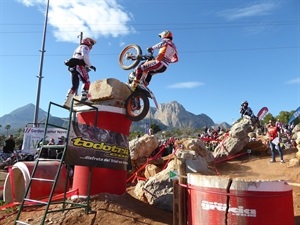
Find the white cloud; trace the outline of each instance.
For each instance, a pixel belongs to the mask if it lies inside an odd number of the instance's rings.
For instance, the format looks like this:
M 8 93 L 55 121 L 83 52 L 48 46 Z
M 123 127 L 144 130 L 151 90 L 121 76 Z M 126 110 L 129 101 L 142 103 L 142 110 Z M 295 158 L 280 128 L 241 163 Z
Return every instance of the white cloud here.
M 299 77 L 294 79 L 293 79 L 286 82 L 288 84 L 300 84 L 300 78 Z
M 96 39 L 101 36 L 110 36 L 115 37 L 127 35 L 131 32 L 134 32 L 134 28 L 128 25 L 132 18 L 131 14 L 125 11 L 122 6 L 118 4 L 116 0 L 103 0 L 99 1 L 89 0 L 57 0 L 53 1 L 50 1 L 48 16 L 48 24 L 54 28 L 54 35 L 58 41 L 78 42 L 78 35 L 82 32 L 85 37 L 88 36 Z M 44 8 L 44 12 L 46 6 L 44 0 L 17 0 L 26 6 L 36 7 L 39 9 Z
M 45 1 L 41 0 L 17 0 L 17 2 L 19 2 L 23 4 L 28 7 L 36 5 L 45 4 Z
M 228 10 L 226 10 L 220 13 L 221 16 L 224 17 L 229 20 L 234 20 L 242 18 L 258 16 L 261 16 L 271 14 L 272 11 L 277 8 L 278 4 L 274 2 L 264 2 L 266 3 L 261 3 L 250 5 L 246 7 L 241 8 L 237 8 Z
M 180 89 L 184 89 L 182 88 L 187 89 L 185 88 L 191 89 L 199 86 L 203 86 L 204 84 L 205 83 L 197 82 L 182 82 L 180 83 L 176 83 L 168 86 L 168 88 Z

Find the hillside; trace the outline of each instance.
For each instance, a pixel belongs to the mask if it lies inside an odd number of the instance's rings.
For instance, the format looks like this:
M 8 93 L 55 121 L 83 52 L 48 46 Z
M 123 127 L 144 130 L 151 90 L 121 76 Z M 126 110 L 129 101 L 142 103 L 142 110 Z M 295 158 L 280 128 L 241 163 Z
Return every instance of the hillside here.
M 0 134 L 6 134 L 7 130 L 5 130 L 5 126 L 8 124 L 10 125 L 10 129 L 9 129 L 8 133 L 12 134 L 16 133 L 19 129 L 24 129 L 28 124 L 28 126 L 32 126 L 34 119 L 35 105 L 33 104 L 28 104 L 26 105 L 16 109 L 10 113 L 0 117 L 0 125 L 2 126 L 0 129 Z M 42 123 L 41 124 L 45 123 L 47 116 L 47 112 L 41 109 L 39 109 L 38 114 L 38 123 Z M 49 121 L 54 124 L 61 125 L 63 124 L 65 120 L 61 118 L 55 117 L 50 116 Z
M 135 130 L 140 129 L 145 130 L 145 124 L 149 124 L 156 123 L 163 130 L 175 128 L 188 128 L 199 129 L 205 126 L 211 127 L 216 125 L 212 119 L 208 116 L 204 114 L 196 115 L 190 112 L 186 111 L 184 107 L 180 103 L 173 101 L 174 102 L 160 104 L 159 110 L 152 107 L 144 120 L 138 122 L 134 122 L 131 127 L 131 130 Z M 10 125 L 9 133 L 16 133 L 19 129 L 23 129 L 28 123 L 33 124 L 35 108 L 34 104 L 28 104 L 15 110 L 10 113 L 0 117 L 0 125 L 3 125 L 0 129 L 0 134 L 4 134 L 7 132 L 4 128 L 6 124 Z M 41 109 L 39 109 L 38 119 L 39 117 L 39 123 L 44 123 L 47 116 L 47 112 Z M 59 125 L 64 123 L 65 119 L 63 118 L 59 118 L 54 115 L 51 117 L 51 121 Z M 223 123 L 222 126 L 226 129 L 230 127 L 227 123 Z

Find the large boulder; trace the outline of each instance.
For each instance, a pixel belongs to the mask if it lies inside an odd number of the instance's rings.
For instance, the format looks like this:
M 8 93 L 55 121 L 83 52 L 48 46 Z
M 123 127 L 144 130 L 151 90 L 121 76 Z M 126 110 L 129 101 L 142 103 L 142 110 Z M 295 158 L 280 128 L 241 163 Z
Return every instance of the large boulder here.
M 129 142 L 129 148 L 130 152 L 131 160 L 137 160 L 142 158 L 146 158 L 150 156 L 153 151 L 159 146 L 159 142 L 158 138 L 154 135 L 150 135 L 146 134 L 144 136 L 134 139 Z
M 214 158 L 211 152 L 207 150 L 207 149 L 204 142 L 202 140 L 193 138 L 183 138 L 183 139 L 175 141 L 175 147 L 176 149 L 185 150 L 191 150 L 195 151 L 195 155 L 199 156 L 205 159 L 208 164 L 210 164 L 214 162 Z
M 95 104 L 101 103 L 101 104 L 113 106 L 118 107 L 124 107 L 125 103 L 126 100 L 131 93 L 131 91 L 126 84 L 116 79 L 112 78 L 107 78 L 109 79 L 98 80 L 91 83 L 89 90 L 90 100 Z
M 250 140 L 249 133 L 253 132 L 254 128 L 252 123 L 250 119 L 246 118 L 242 118 L 242 119 L 233 125 L 229 132 L 229 136 L 228 134 L 215 149 L 213 153 L 213 157 L 218 158 L 224 156 L 231 156 L 236 154 L 243 150 Z
M 298 152 L 297 150 L 296 157 L 300 163 L 300 136 L 296 141 L 297 147 L 296 145 Z
M 176 169 L 175 160 L 171 160 L 168 164 L 167 168 L 156 174 L 152 177 L 151 177 L 145 182 L 143 187 L 142 188 L 144 192 L 144 195 L 147 200 L 149 204 L 153 205 L 158 208 L 168 211 L 173 211 L 173 182 L 170 178 L 170 171 L 172 171 Z

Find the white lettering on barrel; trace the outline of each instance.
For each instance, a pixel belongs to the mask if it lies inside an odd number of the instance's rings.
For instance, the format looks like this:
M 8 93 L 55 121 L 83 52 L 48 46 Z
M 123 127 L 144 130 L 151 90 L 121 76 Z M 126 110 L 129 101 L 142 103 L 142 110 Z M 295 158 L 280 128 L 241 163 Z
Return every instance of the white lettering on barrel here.
M 242 206 L 237 206 L 239 207 L 229 207 L 228 213 L 229 212 L 233 213 L 232 214 L 232 215 L 248 217 L 256 217 L 256 209 L 247 209 Z M 202 201 L 201 204 L 203 210 L 213 210 L 222 211 L 226 211 L 226 204 L 216 202 Z

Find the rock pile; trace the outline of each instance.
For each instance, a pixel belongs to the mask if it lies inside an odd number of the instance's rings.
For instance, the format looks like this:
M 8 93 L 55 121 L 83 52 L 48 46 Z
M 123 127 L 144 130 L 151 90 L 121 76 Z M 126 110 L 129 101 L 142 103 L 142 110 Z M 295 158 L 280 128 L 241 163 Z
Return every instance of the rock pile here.
M 242 152 L 248 152 L 246 150 L 257 151 L 263 154 L 269 154 L 268 144 L 268 139 L 267 135 L 263 134 L 255 128 L 250 120 L 244 118 L 233 125 L 229 132 L 224 134 L 219 138 L 221 141 L 213 152 L 206 149 L 204 142 L 196 138 L 188 138 L 177 140 L 171 139 L 172 153 L 163 158 L 164 151 L 171 143 L 159 143 L 155 135 L 145 135 L 130 142 L 129 147 L 133 166 L 133 173 L 140 168 L 144 168 L 138 172 L 139 176 L 145 179 L 139 179 L 135 188 L 135 193 L 137 197 L 159 208 L 170 211 L 173 211 L 173 182 L 170 178 L 170 174 L 183 168 L 184 173 L 196 173 L 204 175 L 217 175 L 215 169 L 215 164 L 218 158 L 223 157 L 228 157 L 236 155 Z M 298 129 L 294 129 L 293 133 L 298 135 L 297 142 L 297 146 L 298 150 L 296 158 L 292 159 L 287 163 L 289 167 L 299 166 L 300 148 L 300 125 Z M 153 156 L 153 151 L 159 154 Z

